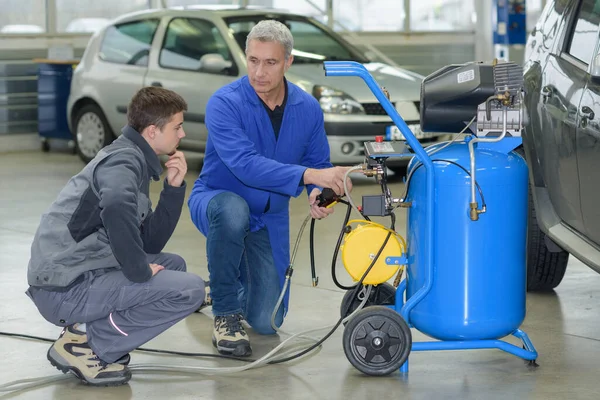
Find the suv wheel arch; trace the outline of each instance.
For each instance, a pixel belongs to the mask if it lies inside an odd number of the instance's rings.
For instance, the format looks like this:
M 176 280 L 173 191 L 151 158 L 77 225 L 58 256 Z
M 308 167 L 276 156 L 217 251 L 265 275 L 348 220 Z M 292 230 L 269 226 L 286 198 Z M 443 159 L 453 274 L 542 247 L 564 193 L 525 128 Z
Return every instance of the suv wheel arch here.
M 526 258 L 527 272 L 527 291 L 550 291 L 557 287 L 563 279 L 568 263 L 569 253 L 561 248 L 542 231 L 537 221 L 537 216 L 531 186 L 531 183 L 528 184 L 528 210 L 527 233 Z M 520 155 L 525 159 L 524 149 L 521 147 L 515 150 Z

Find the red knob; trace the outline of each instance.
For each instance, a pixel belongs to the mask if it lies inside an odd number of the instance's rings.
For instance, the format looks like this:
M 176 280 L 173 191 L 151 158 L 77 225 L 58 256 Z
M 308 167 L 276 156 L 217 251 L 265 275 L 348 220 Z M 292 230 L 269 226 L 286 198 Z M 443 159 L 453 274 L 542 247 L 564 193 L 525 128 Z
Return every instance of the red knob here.
M 383 138 L 384 140 L 383 136 L 376 136 L 375 139 L 375 141 L 379 143 L 383 142 Z

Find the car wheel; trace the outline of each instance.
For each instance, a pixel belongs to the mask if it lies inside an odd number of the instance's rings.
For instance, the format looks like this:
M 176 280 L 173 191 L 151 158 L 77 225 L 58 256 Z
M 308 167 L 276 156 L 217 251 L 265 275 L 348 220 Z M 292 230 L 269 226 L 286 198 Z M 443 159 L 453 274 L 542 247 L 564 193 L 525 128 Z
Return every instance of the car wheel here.
M 73 125 L 75 129 L 74 135 L 76 151 L 80 158 L 86 163 L 90 162 L 98 153 L 101 149 L 109 144 L 114 140 L 114 136 L 101 109 L 96 104 L 89 104 L 82 107 L 76 115 Z
M 569 253 L 561 249 L 557 246 L 551 252 L 546 243 L 546 236 L 539 227 L 534 203 L 532 193 L 530 184 L 528 190 L 528 217 L 527 240 L 527 291 L 550 291 L 557 287 L 563 279 L 568 263 Z M 523 150 L 519 148 L 518 153 L 523 156 Z

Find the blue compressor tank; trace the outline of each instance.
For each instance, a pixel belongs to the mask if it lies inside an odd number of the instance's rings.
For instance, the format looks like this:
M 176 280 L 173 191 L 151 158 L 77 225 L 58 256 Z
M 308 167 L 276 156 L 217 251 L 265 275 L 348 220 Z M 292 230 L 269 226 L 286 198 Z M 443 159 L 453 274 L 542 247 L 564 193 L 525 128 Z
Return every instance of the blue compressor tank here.
M 469 205 L 471 201 L 470 176 L 458 166 L 441 160 L 453 161 L 470 171 L 470 159 L 467 142 L 457 142 L 431 156 L 435 171 L 434 264 L 431 291 L 411 311 L 409 318 L 414 327 L 425 334 L 439 340 L 475 340 L 498 339 L 508 335 L 521 326 L 525 316 L 526 276 L 526 249 L 528 174 L 526 161 L 503 143 L 475 143 L 476 167 L 476 180 L 481 187 L 487 208 L 486 212 L 479 215 L 479 220 L 473 222 L 469 216 Z M 421 165 L 414 173 L 410 182 L 408 198 L 412 205 L 408 212 L 408 241 L 407 300 L 424 286 L 427 270 L 425 263 L 427 247 L 426 236 L 426 169 Z M 409 166 L 409 172 L 418 161 L 414 157 Z M 437 144 L 428 148 L 428 153 L 444 144 Z M 482 200 L 477 190 L 477 201 L 481 209 Z

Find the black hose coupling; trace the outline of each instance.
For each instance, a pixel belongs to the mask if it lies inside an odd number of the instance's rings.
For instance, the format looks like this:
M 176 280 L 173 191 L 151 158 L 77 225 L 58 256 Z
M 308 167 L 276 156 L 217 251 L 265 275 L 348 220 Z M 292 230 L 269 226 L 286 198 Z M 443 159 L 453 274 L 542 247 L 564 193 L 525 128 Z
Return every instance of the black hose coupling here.
M 291 275 L 292 277 L 294 271 L 293 267 L 294 266 L 290 264 L 286 270 L 285 277 L 287 278 L 291 278 Z

